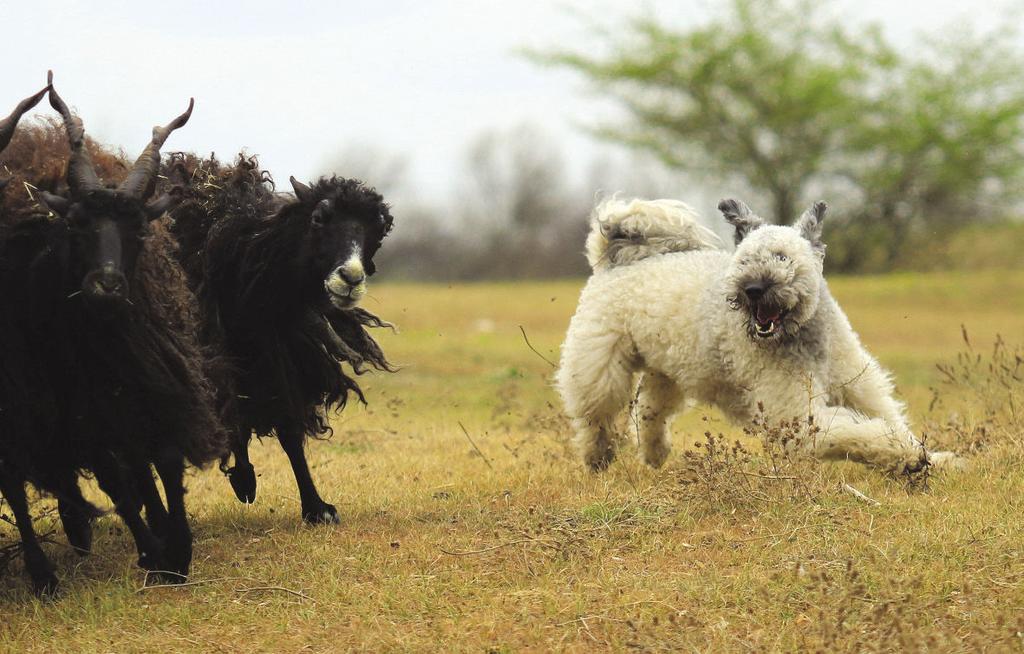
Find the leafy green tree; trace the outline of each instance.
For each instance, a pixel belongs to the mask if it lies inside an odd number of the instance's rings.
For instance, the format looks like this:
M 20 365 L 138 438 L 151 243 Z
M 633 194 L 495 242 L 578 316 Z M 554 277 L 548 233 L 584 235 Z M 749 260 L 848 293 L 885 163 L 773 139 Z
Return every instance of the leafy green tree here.
M 724 11 L 696 28 L 678 31 L 648 17 L 637 17 L 615 31 L 601 30 L 585 51 L 562 50 L 530 54 L 537 62 L 573 68 L 620 102 L 628 114 L 625 122 L 593 128 L 599 136 L 653 153 L 671 167 L 744 184 L 769 199 L 772 218 L 791 221 L 811 195 L 831 193 L 841 199 L 837 257 L 829 257 L 843 268 L 891 266 L 913 236 L 971 218 L 1008 210 L 1024 168 L 1022 153 L 1024 102 L 1021 59 L 1008 34 L 973 36 L 959 34 L 955 43 L 933 42 L 905 51 L 890 47 L 878 26 L 850 24 L 825 15 L 829 4 L 780 0 L 731 0 Z
M 1024 89 L 1021 59 L 1010 32 L 981 36 L 956 34 L 918 44 L 913 60 L 905 56 L 878 84 L 883 91 L 862 113 L 840 154 L 837 172 L 845 176 L 855 191 L 853 204 L 836 231 L 831 253 L 838 267 L 854 270 L 893 269 L 910 248 L 933 250 L 956 229 L 970 222 L 1005 218 L 1020 200 L 1024 187 Z

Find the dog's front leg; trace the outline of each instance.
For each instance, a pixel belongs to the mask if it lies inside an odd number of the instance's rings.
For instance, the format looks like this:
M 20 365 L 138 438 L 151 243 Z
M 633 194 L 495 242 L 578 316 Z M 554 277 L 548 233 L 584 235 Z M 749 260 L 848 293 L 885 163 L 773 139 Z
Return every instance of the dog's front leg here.
M 923 445 L 902 421 L 890 422 L 883 419 L 864 416 L 845 407 L 823 406 L 814 408 L 812 424 L 817 428 L 809 430 L 807 446 L 821 459 L 847 459 L 862 462 L 898 472 L 918 470 L 928 464 L 928 454 Z
M 857 344 L 851 344 L 845 348 L 836 347 L 832 354 L 831 362 L 829 395 L 836 401 L 829 402 L 852 409 L 859 414 L 881 418 L 892 424 L 906 425 L 904 404 L 895 398 L 895 390 L 890 373 Z
M 858 345 L 833 352 L 833 368 L 830 372 L 832 380 L 829 395 L 833 402 L 847 409 L 857 418 L 861 416 L 881 419 L 896 433 L 906 434 L 905 441 L 912 442 L 915 449 L 924 449 L 923 445 L 914 437 L 907 423 L 904 404 L 895 398 L 895 392 L 890 373 Z M 963 464 L 962 459 L 951 452 L 926 451 L 928 463 L 934 466 L 946 468 L 960 468 Z M 909 466 L 912 470 L 917 464 Z

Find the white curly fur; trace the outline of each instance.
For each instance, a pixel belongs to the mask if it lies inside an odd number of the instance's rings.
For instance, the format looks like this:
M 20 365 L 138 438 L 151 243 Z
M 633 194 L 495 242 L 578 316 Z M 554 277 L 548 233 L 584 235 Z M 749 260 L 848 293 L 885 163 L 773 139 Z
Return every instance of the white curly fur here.
M 699 224 L 698 214 L 683 202 L 667 199 L 648 201 L 636 200 L 624 201 L 614 197 L 599 203 L 591 215 L 591 229 L 586 242 L 587 258 L 592 268 L 598 270 L 631 263 L 657 254 L 717 248 L 721 245 L 720 239 L 709 229 Z
M 767 226 L 740 202 L 720 206 L 737 231 L 738 248 L 731 254 L 714 246 L 713 233 L 698 225 L 696 214 L 683 203 L 611 200 L 596 208 L 586 249 L 594 272 L 583 290 L 562 349 L 556 384 L 576 432 L 575 441 L 586 465 L 595 470 L 605 468 L 614 456 L 613 420 L 637 390 L 634 425 L 643 461 L 657 468 L 669 454 L 668 424 L 679 408 L 696 401 L 717 406 L 738 423 L 749 423 L 762 403 L 767 419 L 776 421 L 810 417 L 821 430 L 806 444 L 819 457 L 860 461 L 893 470 L 915 470 L 928 463 L 947 464 L 957 460 L 951 453 L 927 453 L 910 429 L 888 372 L 865 350 L 821 276 L 824 246 L 820 241 L 820 223 L 825 211 L 823 203 L 806 212 L 794 226 Z M 754 333 L 757 302 L 766 302 L 780 311 L 768 337 Z M 744 293 L 753 281 L 768 284 L 764 299 L 752 303 Z M 635 374 L 643 373 L 637 388 Z

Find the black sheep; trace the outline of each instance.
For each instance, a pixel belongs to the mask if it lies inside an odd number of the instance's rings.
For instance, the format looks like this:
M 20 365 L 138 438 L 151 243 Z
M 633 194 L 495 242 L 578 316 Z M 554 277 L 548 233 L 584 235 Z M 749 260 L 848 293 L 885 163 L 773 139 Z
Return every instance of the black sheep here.
M 27 511 L 24 490 L 25 481 L 56 495 L 69 542 L 86 552 L 91 544 L 90 520 L 95 510 L 82 499 L 76 483 L 79 471 L 92 472 L 135 538 L 141 566 L 180 578 L 188 574 L 193 546 L 184 506 L 183 474 L 186 460 L 201 466 L 225 455 L 225 434 L 216 410 L 214 390 L 207 377 L 208 360 L 199 345 L 196 303 L 174 254 L 175 242 L 162 223 L 151 221 L 168 207 L 163 200 L 145 203 L 152 194 L 164 140 L 189 119 L 191 108 L 166 127 L 155 128 L 149 145 L 116 189 L 102 185 L 87 151 L 82 124 L 51 87 L 50 103 L 62 116 L 71 150 L 67 173 L 67 197 L 40 190 L 32 195 L 40 204 L 36 210 L 9 211 L 3 216 L 4 231 L 0 246 L 0 327 L 3 331 L 0 358 L 0 488 L 12 506 L 25 548 L 26 567 L 38 592 L 52 591 L 57 584 L 51 565 L 38 546 Z M 149 465 L 156 466 L 167 498 L 166 510 L 160 500 Z M 139 515 L 144 501 L 148 526 Z
M 344 407 L 350 393 L 366 402 L 358 384 L 342 367 L 343 362 L 359 375 L 368 367 L 391 371 L 385 356 L 366 328 L 387 325 L 357 305 L 366 291 L 366 278 L 374 273 L 373 257 L 394 222 L 388 206 L 377 192 L 358 181 L 334 177 L 321 179 L 310 187 L 291 179 L 295 196 L 275 193 L 268 173 L 259 170 L 256 158 L 241 156 L 233 166 L 222 165 L 213 158 L 201 160 L 189 155 L 174 155 L 167 175 L 182 179 L 187 190 L 185 200 L 173 211 L 173 231 L 181 246 L 180 257 L 201 304 L 204 341 L 224 357 L 227 364 L 221 400 L 232 437 L 234 467 L 221 463 L 239 500 L 249 503 L 256 498 L 256 477 L 247 453 L 251 435 L 276 435 L 290 461 L 298 485 L 303 519 L 310 523 L 338 523 L 337 510 L 321 498 L 310 475 L 304 449 L 306 437 L 330 434 L 327 411 Z

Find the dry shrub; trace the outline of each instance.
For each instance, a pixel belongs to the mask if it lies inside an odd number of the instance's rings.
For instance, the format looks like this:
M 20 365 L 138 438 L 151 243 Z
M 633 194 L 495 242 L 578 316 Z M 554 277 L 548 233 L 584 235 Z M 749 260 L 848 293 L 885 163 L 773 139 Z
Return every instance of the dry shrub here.
M 683 465 L 675 472 L 683 499 L 698 501 L 712 511 L 757 510 L 765 505 L 789 501 L 814 501 L 827 487 L 820 467 L 802 446 L 806 439 L 813 438 L 821 431 L 812 421 L 795 419 L 773 423 L 765 415 L 763 406 L 759 405 L 758 412 L 750 426 L 743 429 L 746 437 L 760 443 L 760 451 L 753 451 L 736 438 L 731 442 L 723 435 L 705 431 L 702 439 L 694 443 L 695 449 L 683 452 Z
M 784 602 L 796 611 L 794 635 L 800 650 L 822 652 L 857 652 L 998 651 L 1023 645 L 1024 616 L 998 610 L 988 617 L 989 598 L 978 595 L 970 587 L 964 586 L 955 603 L 928 590 L 923 576 L 901 577 L 878 573 L 877 562 L 869 558 L 819 565 L 810 569 L 802 563 L 780 576 L 796 577 L 798 590 L 791 597 L 773 597 L 769 589 L 765 601 Z M 947 620 L 961 626 L 957 632 L 941 626 Z M 785 582 L 778 587 L 790 587 Z
M 22 545 L 13 515 L 7 513 L 7 502 L 0 496 L 0 578 L 8 573 L 11 563 L 16 559 L 21 560 Z M 36 523 L 43 523 L 54 524 L 57 517 L 56 505 L 49 501 L 43 506 L 36 502 L 36 515 L 32 517 Z M 51 527 L 37 536 L 40 543 L 54 543 L 55 529 Z
M 1019 449 L 1024 443 L 1024 352 L 1020 345 L 1010 346 L 998 334 L 989 352 L 983 352 L 975 349 L 970 340 L 966 328 L 961 328 L 965 349 L 958 353 L 955 361 L 936 364 L 941 377 L 941 389 L 932 389 L 933 395 L 926 431 L 934 433 L 941 444 L 965 453 L 975 453 L 997 445 L 1009 445 Z

